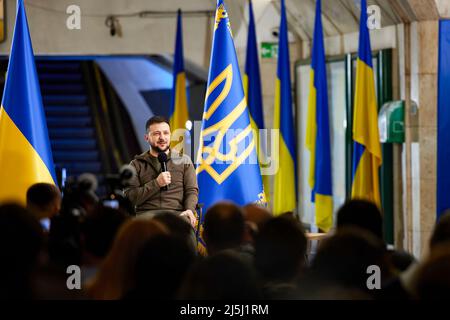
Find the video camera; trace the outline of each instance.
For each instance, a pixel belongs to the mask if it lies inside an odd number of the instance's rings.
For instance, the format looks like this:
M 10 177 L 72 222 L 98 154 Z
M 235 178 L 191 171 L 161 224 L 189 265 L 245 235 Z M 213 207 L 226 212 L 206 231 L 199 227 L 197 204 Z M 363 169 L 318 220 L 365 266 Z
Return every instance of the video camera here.
M 105 180 L 107 187 L 107 196 L 102 200 L 102 204 L 116 209 L 121 209 L 131 215 L 135 215 L 135 210 L 133 205 L 126 197 L 124 194 L 123 189 L 129 186 L 132 178 L 136 176 L 136 171 L 134 167 L 130 165 L 123 165 L 120 169 L 118 174 L 109 174 L 105 176 Z
M 99 199 L 95 192 L 96 192 L 98 185 L 97 179 L 94 174 L 84 173 L 77 177 L 69 176 L 65 182 L 62 192 L 63 197 L 61 210 L 61 214 L 68 215 L 82 219 L 86 214 L 88 210 L 96 206 L 99 200 Z

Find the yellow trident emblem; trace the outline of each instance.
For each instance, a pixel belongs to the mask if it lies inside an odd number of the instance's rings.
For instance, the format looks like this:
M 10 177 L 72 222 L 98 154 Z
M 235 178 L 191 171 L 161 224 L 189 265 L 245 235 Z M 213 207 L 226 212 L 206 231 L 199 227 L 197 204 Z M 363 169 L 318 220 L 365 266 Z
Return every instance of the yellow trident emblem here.
M 213 125 L 202 130 L 200 137 L 200 151 L 198 155 L 198 161 L 199 165 L 196 170 L 197 174 L 201 173 L 204 169 L 219 185 L 224 181 L 247 159 L 255 148 L 255 142 L 250 122 L 247 127 L 229 141 L 229 152 L 223 154 L 220 149 L 226 141 L 224 139 L 227 132 L 238 118 L 245 112 L 247 112 L 245 95 L 242 99 L 227 116 Z M 229 93 L 232 85 L 233 74 L 232 65 L 230 64 L 217 76 L 207 89 L 205 102 L 209 96 L 221 83 L 225 81 L 222 91 L 211 104 L 203 116 L 205 120 L 210 119 L 221 103 L 225 100 Z M 229 166 L 221 173 L 216 172 L 212 165 L 216 160 L 230 162 Z M 215 139 L 212 146 L 204 146 L 203 137 L 211 134 L 215 134 Z M 247 147 L 238 155 L 238 144 L 248 137 L 250 139 Z M 207 154 L 206 159 L 202 155 Z
M 228 14 L 224 6 L 224 4 L 222 4 L 217 8 L 216 13 L 215 22 L 214 31 L 216 31 L 222 19 L 226 19 L 228 18 Z M 231 26 L 229 20 L 227 22 L 227 27 L 231 35 L 232 35 Z

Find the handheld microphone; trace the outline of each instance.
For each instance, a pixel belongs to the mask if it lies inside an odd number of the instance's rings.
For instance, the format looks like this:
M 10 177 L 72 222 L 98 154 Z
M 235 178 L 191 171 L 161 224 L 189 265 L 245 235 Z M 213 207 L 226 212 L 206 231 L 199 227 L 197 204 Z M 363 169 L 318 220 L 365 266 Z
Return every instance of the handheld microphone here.
M 167 172 L 167 163 L 168 159 L 167 158 L 167 154 L 164 152 L 160 152 L 158 155 L 158 161 L 160 162 L 161 166 L 161 172 Z M 163 191 L 167 191 L 168 190 L 168 186 L 166 185 L 167 186 L 161 187 L 162 192 Z

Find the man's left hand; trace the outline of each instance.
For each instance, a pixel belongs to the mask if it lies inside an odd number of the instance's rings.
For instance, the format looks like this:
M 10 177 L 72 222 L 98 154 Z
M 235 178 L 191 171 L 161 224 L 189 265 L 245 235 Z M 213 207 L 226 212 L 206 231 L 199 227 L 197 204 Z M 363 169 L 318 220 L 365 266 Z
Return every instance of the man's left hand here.
M 183 211 L 180 215 L 182 217 L 186 217 L 190 220 L 189 221 L 193 228 L 195 228 L 197 225 L 197 219 L 192 210 L 185 210 L 187 211 Z

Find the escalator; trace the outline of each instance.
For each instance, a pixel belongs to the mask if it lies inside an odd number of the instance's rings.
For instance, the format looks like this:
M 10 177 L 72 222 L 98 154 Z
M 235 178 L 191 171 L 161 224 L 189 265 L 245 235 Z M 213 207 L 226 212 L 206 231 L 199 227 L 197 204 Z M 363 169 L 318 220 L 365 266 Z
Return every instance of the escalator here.
M 136 136 L 136 130 L 141 130 L 135 126 L 136 114 L 129 101 L 127 107 L 123 104 L 111 82 L 115 79 L 111 74 L 105 75 L 105 69 L 98 66 L 97 60 L 86 57 L 36 57 L 35 59 L 55 167 L 58 185 L 61 187 L 63 169 L 66 177 L 73 176 L 78 176 L 83 173 L 93 173 L 97 178 L 99 186 L 97 193 L 101 198 L 111 193 L 113 176 L 117 176 L 120 167 L 130 162 L 136 154 L 140 154 L 143 148 Z M 159 104 L 152 100 L 152 82 L 147 86 L 150 91 L 142 89 L 142 79 L 155 79 L 145 74 L 135 77 L 133 72 L 124 72 L 125 82 L 133 84 L 130 88 L 139 94 L 138 100 L 143 100 L 154 114 L 163 114 L 168 110 L 169 98 Z M 0 57 L 0 90 L 3 92 L 8 61 L 7 57 Z M 124 59 L 132 68 L 135 59 Z M 200 105 L 201 102 L 190 100 L 191 105 Z M 116 65 L 123 67 L 123 61 L 115 61 Z M 121 68 L 115 68 L 116 72 L 122 72 Z M 154 64 L 163 65 L 159 60 Z M 126 95 L 122 98 L 129 99 L 130 95 Z M 130 117 L 130 112 L 134 116 L 133 121 Z M 193 108 L 192 114 L 198 109 Z M 197 97 L 201 95 L 189 95 Z
M 92 114 L 83 80 L 80 62 L 38 62 L 37 66 L 42 96 L 56 170 L 66 169 L 68 175 L 78 175 L 87 171 L 100 177 L 103 171 L 95 128 Z
M 122 125 L 127 124 L 127 117 L 123 115 L 123 107 L 108 82 L 100 73 L 92 61 L 59 60 L 42 60 L 36 59 L 36 64 L 52 150 L 55 167 L 59 179 L 64 168 L 67 176 L 78 176 L 83 173 L 91 173 L 95 175 L 98 181 L 97 193 L 101 198 L 111 191 L 106 182 L 105 176 L 116 173 L 121 165 L 129 160 L 136 151 L 125 149 L 119 145 L 118 140 L 131 139 L 128 137 L 124 138 L 122 132 L 130 132 L 122 129 Z M 120 120 L 120 124 L 115 123 L 119 120 L 111 116 L 112 110 Z M 129 144 L 137 146 L 137 141 Z M 115 129 L 113 133 L 112 124 Z M 118 135 L 118 139 L 113 138 Z

